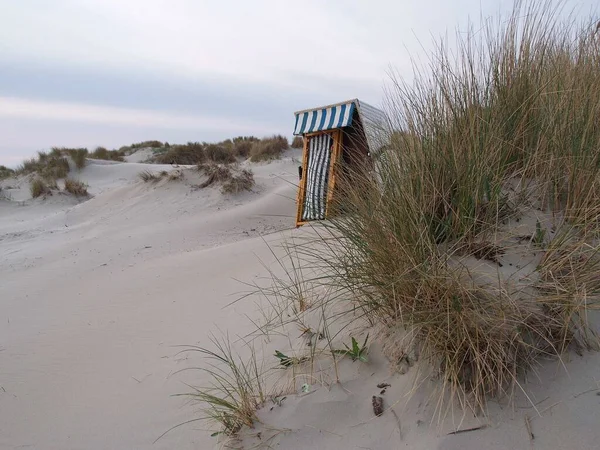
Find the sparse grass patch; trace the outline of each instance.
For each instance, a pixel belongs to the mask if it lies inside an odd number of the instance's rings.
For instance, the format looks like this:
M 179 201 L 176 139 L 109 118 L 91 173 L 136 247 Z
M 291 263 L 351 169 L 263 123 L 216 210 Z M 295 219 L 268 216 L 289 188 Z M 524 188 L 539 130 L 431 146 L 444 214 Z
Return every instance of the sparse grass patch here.
M 37 198 L 41 196 L 51 195 L 52 193 L 50 186 L 42 179 L 37 177 L 30 182 L 30 192 L 33 198 Z
M 288 139 L 280 135 L 276 135 L 269 138 L 265 138 L 260 141 L 254 143 L 250 151 L 250 157 L 251 161 L 255 162 L 274 159 L 278 158 L 282 152 L 288 148 Z
M 12 176 L 16 173 L 15 172 L 14 170 L 3 165 L 0 165 L 0 180 L 11 177 Z
M 161 141 L 153 140 L 149 140 L 147 141 L 140 142 L 138 143 L 134 143 L 127 147 L 131 148 L 129 149 L 150 148 L 158 148 L 163 147 L 163 143 Z
M 64 178 L 68 175 L 70 169 L 68 160 L 63 155 L 60 149 L 54 148 L 49 154 L 44 152 L 38 152 L 38 158 L 33 158 L 27 159 L 16 169 L 15 174 L 18 175 L 34 173 L 47 180 L 54 180 Z
M 206 160 L 206 156 L 203 144 L 196 142 L 189 142 L 184 145 L 173 145 L 168 148 L 168 150 L 155 156 L 154 161 L 160 164 L 169 164 L 192 165 L 202 163 Z
M 228 436 L 234 436 L 243 426 L 252 427 L 257 420 L 256 412 L 267 400 L 263 370 L 259 365 L 253 348 L 249 346 L 250 358 L 244 359 L 236 354 L 227 338 L 221 340 L 211 337 L 215 350 L 198 347 L 190 347 L 187 351 L 197 352 L 208 359 L 209 368 L 203 369 L 212 381 L 212 386 L 197 388 L 184 395 L 205 406 L 203 418 L 197 420 L 206 420 L 217 424 L 219 428 L 212 436 L 222 434 Z
M 124 156 L 126 152 L 119 150 L 109 150 L 103 147 L 97 147 L 89 156 L 90 158 L 104 160 L 117 161 L 121 162 L 125 161 Z
M 64 190 L 67 192 L 79 197 L 80 196 L 89 196 L 86 184 L 78 180 L 75 180 L 70 178 L 66 178 L 64 182 Z
M 441 420 L 449 410 L 448 397 L 475 411 L 485 408 L 488 397 L 512 398 L 516 389 L 525 389 L 519 378 L 536 366 L 540 357 L 559 356 L 564 350 L 598 348 L 598 335 L 588 322 L 589 311 L 600 309 L 600 150 L 600 41 L 593 23 L 558 22 L 561 15 L 549 3 L 533 1 L 518 3 L 511 17 L 496 27 L 459 34 L 456 53 L 440 42 L 425 69 L 416 68 L 414 79 L 407 83 L 395 77 L 387 99 L 388 117 L 395 131 L 385 151 L 374 156 L 378 179 L 360 169 L 345 173 L 337 186 L 333 211 L 345 211 L 315 226 L 317 238 L 294 248 L 319 273 L 308 280 L 334 292 L 328 302 L 350 303 L 371 326 L 402 330 L 402 339 L 385 345 L 398 347 L 397 359 L 415 357 L 425 361 L 442 386 L 436 412 Z M 526 271 L 515 282 L 517 268 L 500 270 L 502 257 L 513 245 L 510 222 L 524 215 L 531 221 L 521 250 L 532 255 Z M 536 214 L 550 216 L 558 228 L 552 237 Z M 470 260 L 476 260 L 478 275 L 468 266 Z M 353 342 L 352 353 L 361 351 Z M 276 153 L 256 150 L 259 155 Z M 525 186 L 535 184 L 534 192 Z
M 233 144 L 230 146 L 223 143 L 218 143 L 216 144 L 207 144 L 205 147 L 205 153 L 208 159 L 216 163 L 227 164 L 236 162 L 236 158 L 233 149 Z
M 251 190 L 255 183 L 252 171 L 247 169 L 244 169 L 238 173 L 231 176 L 231 178 L 224 183 L 222 189 L 223 193 L 232 194 L 236 194 L 243 191 L 247 190 Z
M 163 176 L 162 173 L 158 173 L 147 170 L 144 170 L 138 174 L 138 176 L 142 181 L 147 182 L 151 182 L 155 183 L 161 180 Z M 165 174 L 166 176 L 166 171 Z
M 202 183 L 197 187 L 201 188 L 205 188 L 215 183 L 223 183 L 231 180 L 233 176 L 232 172 L 230 167 L 226 165 L 220 165 L 212 163 L 213 164 L 203 164 L 198 166 L 198 170 L 204 172 L 208 176 L 207 180 Z
M 249 155 L 252 147 L 255 143 L 260 141 L 259 139 L 253 136 L 241 136 L 233 139 L 233 143 L 234 145 L 233 150 L 235 155 L 246 159 Z
M 303 138 L 300 136 L 295 136 L 291 144 L 291 148 L 296 148 L 298 149 L 303 148 Z

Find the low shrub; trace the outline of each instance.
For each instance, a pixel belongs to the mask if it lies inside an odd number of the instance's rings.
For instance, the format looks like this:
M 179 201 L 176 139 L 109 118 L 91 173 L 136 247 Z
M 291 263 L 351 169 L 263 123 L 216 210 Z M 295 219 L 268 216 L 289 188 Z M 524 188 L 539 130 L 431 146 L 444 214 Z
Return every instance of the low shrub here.
M 282 152 L 288 148 L 288 139 L 280 135 L 276 135 L 269 138 L 265 138 L 258 142 L 254 143 L 250 151 L 250 160 L 254 162 L 275 159 L 279 157 Z
M 76 196 L 88 196 L 87 186 L 83 182 L 69 178 L 66 178 L 65 181 L 64 190 Z

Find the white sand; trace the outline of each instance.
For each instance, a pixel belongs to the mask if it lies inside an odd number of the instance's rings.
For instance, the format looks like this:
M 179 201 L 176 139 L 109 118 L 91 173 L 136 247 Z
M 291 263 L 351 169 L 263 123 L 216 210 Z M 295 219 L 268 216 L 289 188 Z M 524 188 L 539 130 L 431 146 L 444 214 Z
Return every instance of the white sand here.
M 71 197 L 55 195 L 44 201 L 28 199 L 27 181 L 5 180 L 14 201 L 0 201 L 0 449 L 209 449 L 218 444 L 199 422 L 178 428 L 152 444 L 168 428 L 197 416 L 198 411 L 173 394 L 190 391 L 183 383 L 206 384 L 200 371 L 175 372 L 202 364 L 202 360 L 191 354 L 178 354 L 180 344 L 210 346 L 209 333 L 220 329 L 232 336 L 249 333 L 255 328 L 245 316 L 259 318 L 250 300 L 223 309 L 246 288 L 233 279 L 250 282 L 268 273 L 259 261 L 274 262 L 266 242 L 275 247 L 286 239 L 311 232 L 307 229 L 293 230 L 295 187 L 299 154 L 292 152 L 276 163 L 252 165 L 257 185 L 253 192 L 224 197 L 216 187 L 193 191 L 184 182 L 145 184 L 135 178 L 142 169 L 163 170 L 137 162 L 119 163 L 93 161 L 75 176 L 89 184 L 93 199 L 80 203 Z M 555 361 L 544 362 L 536 375 L 530 375 L 526 388 L 538 412 L 520 392 L 514 409 L 491 402 L 489 417 L 475 417 L 458 409 L 443 426 L 430 425 L 434 405 L 428 404 L 428 381 L 409 397 L 416 374 L 392 375 L 377 345 L 371 347 L 369 364 L 342 360 L 339 384 L 312 382 L 310 394 L 289 394 L 280 407 L 270 404 L 258 414 L 264 423 L 244 432 L 245 448 L 267 442 L 280 449 L 499 449 L 596 449 L 600 440 L 600 355 L 590 352 L 566 362 L 568 373 Z M 374 418 L 370 398 L 381 391 L 375 385 L 385 381 L 392 385 L 383 396 L 388 407 L 392 405 L 401 425 L 390 411 Z M 268 358 L 274 349 L 287 350 L 298 345 L 282 337 L 260 341 Z M 488 428 L 455 435 L 446 433 L 483 424 Z M 524 415 L 529 415 L 535 440 L 529 440 Z M 266 365 L 276 365 L 271 356 Z

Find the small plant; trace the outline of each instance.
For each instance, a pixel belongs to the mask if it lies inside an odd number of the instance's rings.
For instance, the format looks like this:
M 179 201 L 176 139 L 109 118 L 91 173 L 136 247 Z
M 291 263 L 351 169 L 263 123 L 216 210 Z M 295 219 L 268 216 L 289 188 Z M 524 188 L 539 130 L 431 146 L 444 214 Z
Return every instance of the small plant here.
M 35 178 L 30 184 L 30 191 L 33 198 L 37 198 L 41 196 L 51 195 L 51 190 L 47 183 L 41 178 Z
M 276 349 L 274 356 L 279 359 L 280 365 L 286 368 L 297 365 L 301 364 L 304 362 L 308 361 L 308 357 L 304 356 L 299 358 L 293 357 L 288 356 L 277 350 Z
M 74 179 L 66 178 L 64 184 L 64 190 L 76 196 L 88 196 L 87 185 L 82 182 Z
M 208 375 L 212 382 L 212 386 L 204 388 L 193 388 L 192 392 L 183 395 L 205 405 L 204 416 L 198 420 L 207 420 L 217 423 L 221 428 L 211 436 L 225 435 L 230 436 L 235 434 L 244 426 L 252 427 L 257 418 L 255 413 L 266 401 L 268 397 L 265 392 L 263 374 L 257 362 L 255 350 L 250 345 L 251 355 L 249 361 L 244 361 L 233 350 L 228 338 L 220 340 L 213 337 L 211 339 L 216 348 L 212 350 L 193 346 L 184 351 L 198 352 L 209 360 L 209 368 L 201 369 Z M 169 431 L 160 436 L 157 440 Z
M 533 243 L 539 247 L 543 247 L 545 240 L 546 230 L 542 228 L 541 224 L 538 219 L 537 221 L 536 219 L 536 227 L 535 232 L 533 238 Z
M 345 344 L 343 345 L 347 348 L 344 350 L 334 350 L 334 353 L 350 356 L 353 361 L 360 360 L 358 361 L 366 362 L 368 361 L 367 352 L 367 343 L 369 336 L 368 333 L 361 347 L 353 336 L 351 339 L 351 347 Z

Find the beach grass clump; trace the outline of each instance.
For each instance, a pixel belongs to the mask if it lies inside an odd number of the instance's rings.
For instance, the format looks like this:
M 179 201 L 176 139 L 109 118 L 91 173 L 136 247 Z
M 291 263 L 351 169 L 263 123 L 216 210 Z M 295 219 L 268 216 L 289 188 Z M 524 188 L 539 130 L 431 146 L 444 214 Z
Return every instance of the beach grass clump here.
M 89 157 L 95 159 L 124 162 L 125 152 L 120 150 L 109 150 L 104 147 L 99 146 L 94 151 L 90 153 Z
M 15 170 L 10 168 L 3 165 L 0 165 L 0 180 L 8 178 L 15 175 Z
M 203 417 L 194 420 L 207 421 L 220 427 L 211 435 L 215 436 L 222 435 L 227 437 L 235 435 L 244 427 L 253 427 L 254 423 L 258 420 L 256 412 L 267 400 L 264 371 L 258 361 L 253 346 L 247 345 L 251 355 L 247 358 L 243 358 L 235 351 L 227 337 L 218 340 L 214 335 L 211 339 L 214 349 L 191 346 L 183 352 L 196 352 L 206 358 L 208 368 L 201 368 L 208 376 L 210 380 L 210 385 L 202 387 L 193 387 L 192 391 L 182 395 L 195 402 L 203 405 Z
M 51 186 L 43 178 L 35 177 L 30 183 L 30 191 L 32 198 L 37 198 L 43 196 L 51 195 L 52 193 Z
M 291 149 L 292 148 L 300 149 L 303 148 L 303 138 L 300 136 L 295 136 L 292 141 L 291 145 Z
M 84 197 L 89 195 L 86 184 L 78 180 L 72 179 L 67 177 L 64 181 L 64 191 L 69 193 L 78 197 Z
M 68 175 L 70 168 L 68 159 L 65 157 L 60 149 L 55 148 L 49 153 L 38 151 L 38 156 L 27 159 L 15 170 L 15 175 L 20 175 L 35 174 L 47 180 L 54 180 L 64 178 Z
M 206 160 L 206 155 L 203 144 L 198 142 L 188 142 L 187 144 L 181 145 L 172 145 L 164 152 L 157 154 L 154 158 L 154 162 L 162 164 L 192 165 L 202 163 Z
M 386 149 L 374 156 L 376 177 L 362 169 L 348 169 L 339 180 L 332 210 L 343 212 L 320 224 L 316 241 L 296 249 L 320 266 L 318 282 L 335 291 L 351 293 L 352 303 L 372 325 L 406 330 L 398 346 L 426 361 L 439 376 L 445 391 L 459 397 L 461 403 L 483 408 L 488 397 L 512 397 L 520 377 L 535 366 L 540 357 L 557 356 L 567 349 L 597 348 L 597 335 L 588 322 L 588 312 L 600 308 L 600 279 L 598 275 L 600 218 L 600 128 L 597 123 L 600 106 L 600 40 L 594 21 L 562 21 L 557 8 L 549 2 L 518 2 L 510 18 L 458 36 L 456 52 L 441 41 L 429 57 L 427 69 L 417 67 L 410 83 L 395 75 L 385 97 L 391 137 Z M 541 254 L 541 260 L 530 265 L 526 282 L 517 283 L 501 269 L 501 253 L 516 244 L 510 240 L 511 224 L 540 213 L 551 216 L 557 232 L 552 236 L 534 221 L 524 249 Z M 471 260 L 495 263 L 493 282 L 482 282 L 468 265 Z
M 255 142 L 250 150 L 250 161 L 255 162 L 276 159 L 280 156 L 282 152 L 288 148 L 288 141 L 286 137 L 279 135 L 274 135 L 274 136 L 262 139 L 258 142 Z
M 144 170 L 138 174 L 138 177 L 144 182 L 148 182 L 155 183 L 159 181 L 165 176 L 167 175 L 167 171 L 164 171 L 164 175 L 161 173 L 153 172 L 149 170 Z
M 254 143 L 261 141 L 259 139 L 253 136 L 240 136 L 233 139 L 233 150 L 235 155 L 242 158 L 246 158 L 250 155 L 250 151 Z
M 222 192 L 228 194 L 236 194 L 245 191 L 250 191 L 255 184 L 254 176 L 252 171 L 247 169 L 243 169 L 238 173 L 232 174 L 231 178 L 226 181 L 223 185 Z
M 236 155 L 232 141 L 231 140 L 213 144 L 206 144 L 204 148 L 205 153 L 208 159 L 213 162 L 221 164 L 228 164 L 236 162 Z

